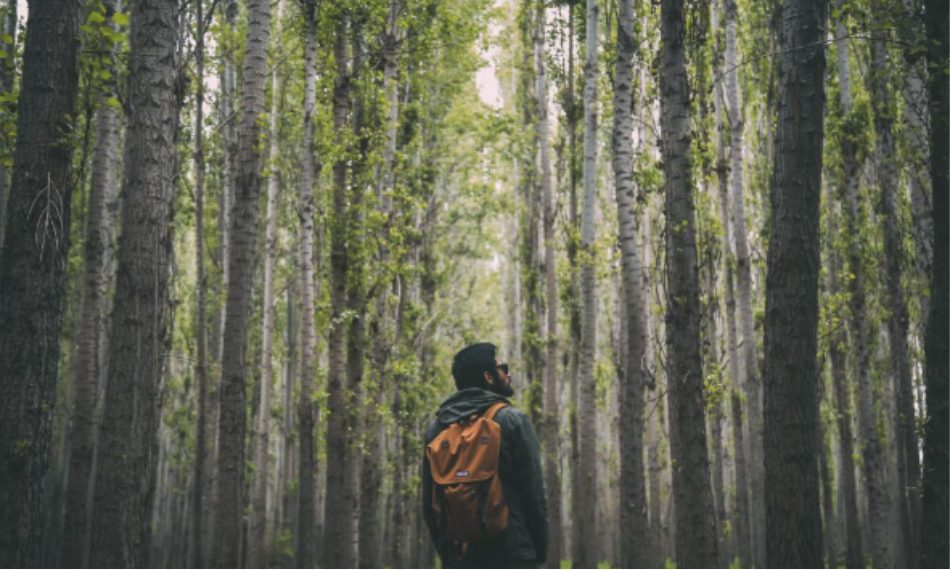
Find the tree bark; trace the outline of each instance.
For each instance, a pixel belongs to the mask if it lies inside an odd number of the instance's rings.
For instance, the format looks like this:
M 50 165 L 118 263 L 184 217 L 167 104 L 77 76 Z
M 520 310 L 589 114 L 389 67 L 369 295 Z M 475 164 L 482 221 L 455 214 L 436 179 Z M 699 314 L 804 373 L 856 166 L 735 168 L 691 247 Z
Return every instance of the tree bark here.
M 733 459 L 735 474 L 735 509 L 731 517 L 735 547 L 734 554 L 742 565 L 751 566 L 753 549 L 750 536 L 748 468 L 745 452 L 744 424 L 742 410 L 742 394 L 740 385 L 739 360 L 735 291 L 735 262 L 732 252 L 732 232 L 729 214 L 729 164 L 726 157 L 726 145 L 725 126 L 722 120 L 723 99 L 721 90 L 717 89 L 715 99 L 715 118 L 717 129 L 717 167 L 719 216 L 722 227 L 722 253 L 726 309 L 724 317 L 726 324 L 726 354 L 730 383 L 728 388 L 730 401 L 733 441 Z
M 7 0 L 5 8 L 2 14 L 3 19 L 0 23 L 0 28 L 10 41 L 0 52 L 0 95 L 6 95 L 12 93 L 14 88 L 16 67 L 15 62 L 15 52 L 18 17 L 18 0 Z M 11 181 L 9 168 L 5 165 L 0 165 L 0 250 L 3 246 L 6 226 L 7 208 Z M 2 151 L 4 156 L 11 156 L 13 149 L 5 144 Z M 13 106 L 8 104 L 4 110 L 6 112 L 14 112 Z
M 100 95 L 96 117 L 96 145 L 94 151 L 83 253 L 84 263 L 80 322 L 78 326 L 78 346 L 75 358 L 74 398 L 71 423 L 69 463 L 61 563 L 71 567 L 85 567 L 88 561 L 93 469 L 95 451 L 97 390 L 103 364 L 100 357 L 106 325 L 106 290 L 109 284 L 108 266 L 117 195 L 116 176 L 120 111 L 108 101 L 116 92 L 115 81 L 108 81 Z M 116 47 L 106 58 L 107 69 L 115 75 Z M 106 15 L 110 17 L 118 7 L 115 1 L 104 3 Z
M 302 4 L 306 27 L 304 82 L 303 151 L 301 155 L 300 200 L 299 214 L 300 226 L 300 263 L 302 279 L 302 290 L 300 295 L 301 337 L 300 396 L 298 413 L 300 446 L 298 462 L 298 510 L 294 564 L 300 568 L 312 568 L 315 562 L 314 541 L 315 501 L 313 477 L 309 476 L 314 470 L 314 437 L 313 364 L 316 339 L 314 323 L 314 275 L 313 262 L 314 212 L 315 148 L 313 135 L 316 94 L 316 0 L 308 0 Z
M 597 527 L 597 484 L 596 381 L 594 370 L 596 351 L 596 319 L 597 313 L 595 262 L 595 226 L 597 187 L 597 122 L 598 34 L 599 6 L 597 0 L 587 0 L 585 81 L 583 98 L 584 120 L 584 155 L 583 170 L 584 194 L 581 233 L 580 285 L 582 300 L 578 425 L 579 439 L 579 462 L 573 465 L 579 472 L 579 510 L 575 514 L 575 523 L 581 528 L 577 550 L 579 556 L 576 565 L 583 568 L 595 568 L 601 558 L 597 550 L 599 539 Z
M 195 208 L 196 272 L 197 277 L 196 292 L 195 340 L 197 357 L 195 373 L 197 381 L 198 401 L 198 414 L 196 420 L 196 431 L 192 510 L 190 522 L 192 557 L 190 562 L 193 568 L 204 568 L 204 517 L 205 501 L 209 488 L 206 481 L 207 453 L 208 396 L 207 313 L 207 282 L 205 266 L 204 209 L 205 175 L 205 161 L 203 135 L 204 123 L 204 69 L 205 55 L 204 34 L 206 30 L 204 23 L 204 0 L 195 0 L 195 17 L 197 29 L 195 51 L 197 81 L 195 98 L 194 143 Z
M 876 397 L 873 390 L 870 363 L 869 333 L 866 316 L 864 245 L 860 236 L 863 213 L 860 208 L 859 190 L 860 164 L 855 140 L 860 134 L 855 120 L 851 120 L 853 103 L 851 86 L 848 42 L 845 35 L 845 21 L 839 21 L 837 26 L 839 90 L 840 103 L 845 122 L 841 144 L 843 177 L 842 199 L 845 207 L 849 273 L 854 276 L 848 282 L 850 317 L 855 355 L 855 372 L 858 388 L 858 415 L 862 444 L 862 460 L 868 503 L 868 519 L 871 532 L 871 557 L 875 565 L 884 567 L 893 566 L 892 553 L 888 548 L 891 542 L 887 526 L 887 488 L 884 478 L 884 450 L 876 426 Z
M 900 218 L 898 195 L 899 174 L 896 169 L 896 151 L 893 128 L 896 110 L 890 88 L 893 78 L 888 70 L 889 58 L 882 30 L 873 33 L 871 44 L 871 68 L 869 89 L 874 117 L 878 156 L 877 165 L 884 221 L 884 256 L 886 275 L 887 307 L 889 311 L 888 330 L 891 368 L 897 405 L 896 436 L 898 484 L 898 496 L 902 544 L 898 565 L 915 568 L 919 528 L 919 451 L 917 442 L 911 366 L 908 349 L 909 318 L 902 284 L 903 230 Z M 878 4 L 872 11 L 873 29 L 883 30 L 886 25 L 881 19 L 887 7 Z
M 386 453 L 386 435 L 381 412 L 389 398 L 389 359 L 394 350 L 391 302 L 393 295 L 394 275 L 390 265 L 390 226 L 392 218 L 392 207 L 399 112 L 398 86 L 399 44 L 401 37 L 400 13 L 404 10 L 401 0 L 389 0 L 386 24 L 379 37 L 382 48 L 383 64 L 382 91 L 387 104 L 384 122 L 385 136 L 382 152 L 382 164 L 378 166 L 376 191 L 378 207 L 386 219 L 375 260 L 378 269 L 376 286 L 375 313 L 369 328 L 371 340 L 370 362 L 372 383 L 367 387 L 367 405 L 365 421 L 365 452 L 362 459 L 361 475 L 359 531 L 360 567 L 373 568 L 382 567 L 385 542 L 383 528 L 386 512 L 384 497 L 383 463 Z
M 551 171 L 546 63 L 544 49 L 546 14 L 543 2 L 537 2 L 538 13 L 535 40 L 535 52 L 537 76 L 537 110 L 538 114 L 537 133 L 539 149 L 541 194 L 543 202 L 543 230 L 546 325 L 543 379 L 543 406 L 544 468 L 549 518 L 549 539 L 546 559 L 549 568 L 560 568 L 562 553 L 561 485 L 559 471 L 559 393 L 557 376 L 558 352 L 557 309 L 558 305 L 555 246 L 557 238 L 555 231 L 554 185 Z
M 765 498 L 766 504 L 766 564 L 770 567 L 823 567 L 823 551 L 817 455 L 820 451 L 817 429 L 819 419 L 817 393 L 818 380 L 816 356 L 817 343 L 819 248 L 819 212 L 822 159 L 825 60 L 823 42 L 827 17 L 827 0 L 783 0 L 780 42 L 779 93 L 775 157 L 771 188 L 771 233 L 767 261 L 765 332 L 764 417 Z
M 700 351 L 700 325 L 699 292 L 691 176 L 688 90 L 684 42 L 685 16 L 683 0 L 664 0 L 661 5 L 661 37 L 662 45 L 660 69 L 662 152 L 665 178 L 667 308 L 666 313 L 666 337 L 669 405 L 670 409 L 670 446 L 672 458 L 677 565 L 685 567 L 712 567 L 718 564 L 705 425 L 702 365 Z
M 277 232 L 278 198 L 281 172 L 279 168 L 280 136 L 278 118 L 280 114 L 281 90 L 279 66 L 275 66 L 271 73 L 271 110 L 269 116 L 269 162 L 267 185 L 264 249 L 264 278 L 260 393 L 253 489 L 251 499 L 252 514 L 248 550 L 247 567 L 258 568 L 266 565 L 267 496 L 269 471 L 269 454 L 271 401 L 270 394 L 273 381 L 273 365 L 272 361 L 275 311 L 274 275 L 278 244 Z M 278 0 L 275 25 L 276 53 L 282 53 L 282 20 L 284 12 L 284 0 Z
M 930 174 L 933 193 L 933 217 L 934 241 L 930 307 L 925 342 L 926 409 L 928 415 L 924 430 L 924 458 L 921 566 L 941 568 L 950 564 L 950 531 L 948 527 L 948 488 L 950 484 L 950 444 L 948 430 L 948 380 L 950 369 L 947 340 L 950 335 L 950 262 L 950 242 L 948 212 L 948 178 L 950 146 L 950 90 L 947 71 L 949 38 L 947 2 L 927 0 L 925 5 L 928 48 L 930 115 Z
M 270 2 L 266 0 L 249 0 L 247 42 L 243 74 L 244 84 L 242 121 L 239 135 L 238 164 L 230 239 L 229 265 L 230 269 L 223 337 L 222 367 L 218 440 L 218 479 L 216 493 L 215 532 L 213 561 L 215 565 L 232 568 L 240 565 L 241 538 L 245 460 L 246 413 L 245 408 L 245 376 L 248 324 L 250 313 L 252 283 L 257 259 L 257 228 L 262 172 L 261 116 L 263 112 L 267 62 L 266 54 L 269 34 Z
M 620 335 L 625 341 L 621 392 L 620 425 L 621 438 L 620 457 L 620 526 L 622 530 L 620 550 L 620 566 L 630 568 L 651 567 L 647 549 L 642 546 L 649 543 L 643 459 L 644 401 L 645 376 L 643 362 L 646 347 L 645 306 L 642 295 L 643 283 L 637 232 L 633 170 L 632 120 L 633 60 L 637 47 L 635 0 L 622 0 L 619 7 L 613 95 L 612 164 L 614 172 L 623 286 L 623 303 L 625 334 Z
M 361 84 L 364 64 L 367 58 L 364 34 L 365 19 L 360 16 L 353 19 L 352 34 L 352 76 L 355 80 L 352 98 L 353 105 L 352 135 L 356 143 L 356 154 L 353 159 L 345 226 L 347 260 L 346 293 L 346 310 L 349 316 L 342 321 L 347 322 L 344 402 L 345 428 L 345 450 L 341 471 L 344 484 L 344 504 L 343 567 L 357 566 L 359 562 L 360 489 L 360 469 L 362 454 L 360 439 L 363 429 L 363 387 L 366 319 L 364 258 L 365 254 L 364 195 L 367 184 L 365 173 L 368 160 L 367 95 Z
M 844 330 L 839 326 L 831 336 L 829 348 L 839 443 L 840 464 L 837 469 L 840 474 L 840 488 L 837 500 L 844 505 L 845 518 L 843 522 L 845 541 L 845 563 L 847 568 L 862 568 L 864 564 L 858 515 L 858 502 L 855 473 L 852 427 L 852 409 L 850 393 L 847 381 L 846 356 L 843 350 L 845 343 Z M 837 253 L 832 245 L 828 262 L 828 285 L 829 293 L 833 298 L 840 295 L 841 290 L 838 277 L 840 264 Z M 830 214 L 828 235 L 838 235 L 837 224 L 837 215 L 833 210 Z M 829 188 L 828 196 L 829 204 L 834 205 L 833 194 Z
M 0 514 L 0 566 L 29 567 L 40 566 L 41 529 L 43 525 L 44 481 L 47 472 L 62 320 L 65 269 L 70 235 L 70 206 L 72 190 L 70 179 L 72 117 L 78 85 L 78 36 L 82 3 L 78 1 L 56 2 L 33 0 L 30 4 L 17 121 L 17 134 L 5 227 L 6 237 L 0 256 L 0 380 Z
M 172 316 L 169 285 L 172 241 L 172 210 L 177 162 L 176 136 L 180 101 L 177 96 L 178 3 L 174 0 L 157 0 L 134 3 L 130 39 L 129 115 L 126 133 L 120 231 L 117 253 L 117 275 L 108 362 L 108 372 L 95 487 L 90 567 L 143 567 L 147 562 L 160 422 L 160 394 Z
M 221 280 L 218 292 L 219 306 L 207 343 L 212 347 L 210 357 L 220 367 L 223 351 L 223 336 L 227 306 L 227 295 L 230 279 L 231 228 L 234 197 L 236 151 L 236 121 L 234 100 L 237 92 L 234 56 L 230 46 L 220 46 L 218 56 L 222 61 L 219 77 L 221 91 L 218 100 L 218 127 L 222 132 L 221 191 L 218 202 L 218 238 L 217 259 L 221 267 Z M 209 387 L 206 397 L 206 444 L 208 449 L 206 462 L 205 483 L 208 499 L 203 501 L 202 525 L 205 535 L 202 541 L 203 567 L 214 566 L 213 552 L 216 530 L 215 518 L 219 465 L 219 432 L 221 384 L 220 374 L 216 374 L 208 379 Z M 224 0 L 222 14 L 229 33 L 235 32 L 238 8 L 236 0 Z
M 725 67 L 724 72 L 727 107 L 731 129 L 730 154 L 731 194 L 735 247 L 735 271 L 738 294 L 739 322 L 742 340 L 741 350 L 744 373 L 743 383 L 747 398 L 749 446 L 750 454 L 748 468 L 750 503 L 752 552 L 757 566 L 764 567 L 765 511 L 764 491 L 762 396 L 753 313 L 751 265 L 747 235 L 745 212 L 743 154 L 744 140 L 744 120 L 738 76 L 739 65 L 737 51 L 738 8 L 736 0 L 725 0 L 726 34 Z
M 347 484 L 343 476 L 343 466 L 348 450 L 344 387 L 345 343 L 346 324 L 345 319 L 348 265 L 346 203 L 348 168 L 346 159 L 338 158 L 333 165 L 333 186 L 330 229 L 330 294 L 331 328 L 329 332 L 327 386 L 328 393 L 327 456 L 327 464 L 336 466 L 327 470 L 327 483 L 325 501 L 325 567 L 348 567 L 356 565 L 356 558 L 351 537 L 347 534 L 355 514 L 348 512 L 344 495 Z M 337 15 L 334 45 L 336 75 L 333 92 L 333 123 L 337 146 L 343 147 L 346 140 L 344 133 L 350 108 L 350 87 L 349 52 L 347 39 L 349 34 L 349 16 L 345 12 Z

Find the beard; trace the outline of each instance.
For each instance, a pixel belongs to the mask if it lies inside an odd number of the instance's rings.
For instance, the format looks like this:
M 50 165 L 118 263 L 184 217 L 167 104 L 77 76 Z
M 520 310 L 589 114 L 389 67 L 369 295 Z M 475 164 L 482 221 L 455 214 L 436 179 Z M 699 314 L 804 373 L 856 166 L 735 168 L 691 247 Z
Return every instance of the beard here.
M 507 398 L 513 396 L 514 392 L 509 380 L 508 382 L 503 380 L 496 370 L 492 370 L 494 381 L 493 385 L 489 387 L 489 390 Z

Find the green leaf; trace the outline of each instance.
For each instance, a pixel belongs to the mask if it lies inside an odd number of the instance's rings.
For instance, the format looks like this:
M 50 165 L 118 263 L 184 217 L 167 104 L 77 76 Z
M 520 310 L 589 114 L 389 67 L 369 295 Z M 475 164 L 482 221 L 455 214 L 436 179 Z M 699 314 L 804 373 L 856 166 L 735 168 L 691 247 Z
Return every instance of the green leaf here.
M 128 13 L 119 12 L 115 12 L 112 17 L 113 22 L 118 26 L 123 27 L 128 26 L 130 19 Z
M 99 12 L 91 12 L 88 18 L 88 23 L 93 24 L 100 24 L 105 22 L 105 17 Z

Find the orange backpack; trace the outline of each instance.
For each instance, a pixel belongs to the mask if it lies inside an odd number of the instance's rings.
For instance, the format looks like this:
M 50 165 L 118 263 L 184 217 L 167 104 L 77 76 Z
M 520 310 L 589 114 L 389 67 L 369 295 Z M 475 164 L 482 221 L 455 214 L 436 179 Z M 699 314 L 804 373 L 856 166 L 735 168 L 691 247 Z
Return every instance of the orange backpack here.
M 427 445 L 426 452 L 434 485 L 431 499 L 437 525 L 445 537 L 452 541 L 465 544 L 483 541 L 496 536 L 508 526 L 509 510 L 504 497 L 498 470 L 501 446 L 501 426 L 493 420 L 498 411 L 508 404 L 500 402 L 490 406 L 482 416 L 474 415 L 457 423 L 452 423 Z

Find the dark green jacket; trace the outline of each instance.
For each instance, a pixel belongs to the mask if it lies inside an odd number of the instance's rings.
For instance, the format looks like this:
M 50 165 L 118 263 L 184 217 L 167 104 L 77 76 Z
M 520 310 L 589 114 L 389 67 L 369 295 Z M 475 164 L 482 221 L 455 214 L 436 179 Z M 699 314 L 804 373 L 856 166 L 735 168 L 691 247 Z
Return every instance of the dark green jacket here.
M 431 502 L 433 483 L 428 462 L 423 456 L 423 486 L 422 499 L 424 516 L 444 567 L 472 566 L 481 567 L 514 567 L 521 563 L 544 563 L 546 555 L 548 535 L 547 499 L 541 465 L 538 441 L 532 424 L 524 412 L 509 406 L 500 410 L 494 418 L 501 428 L 501 448 L 499 470 L 504 495 L 510 510 L 508 528 L 498 536 L 488 541 L 471 545 L 462 561 L 456 559 L 453 547 L 444 540 L 437 529 Z M 469 388 L 457 392 L 443 402 L 434 421 L 425 434 L 425 444 L 430 443 L 447 425 L 474 414 L 481 414 L 495 402 L 508 402 L 503 396 L 478 388 Z

